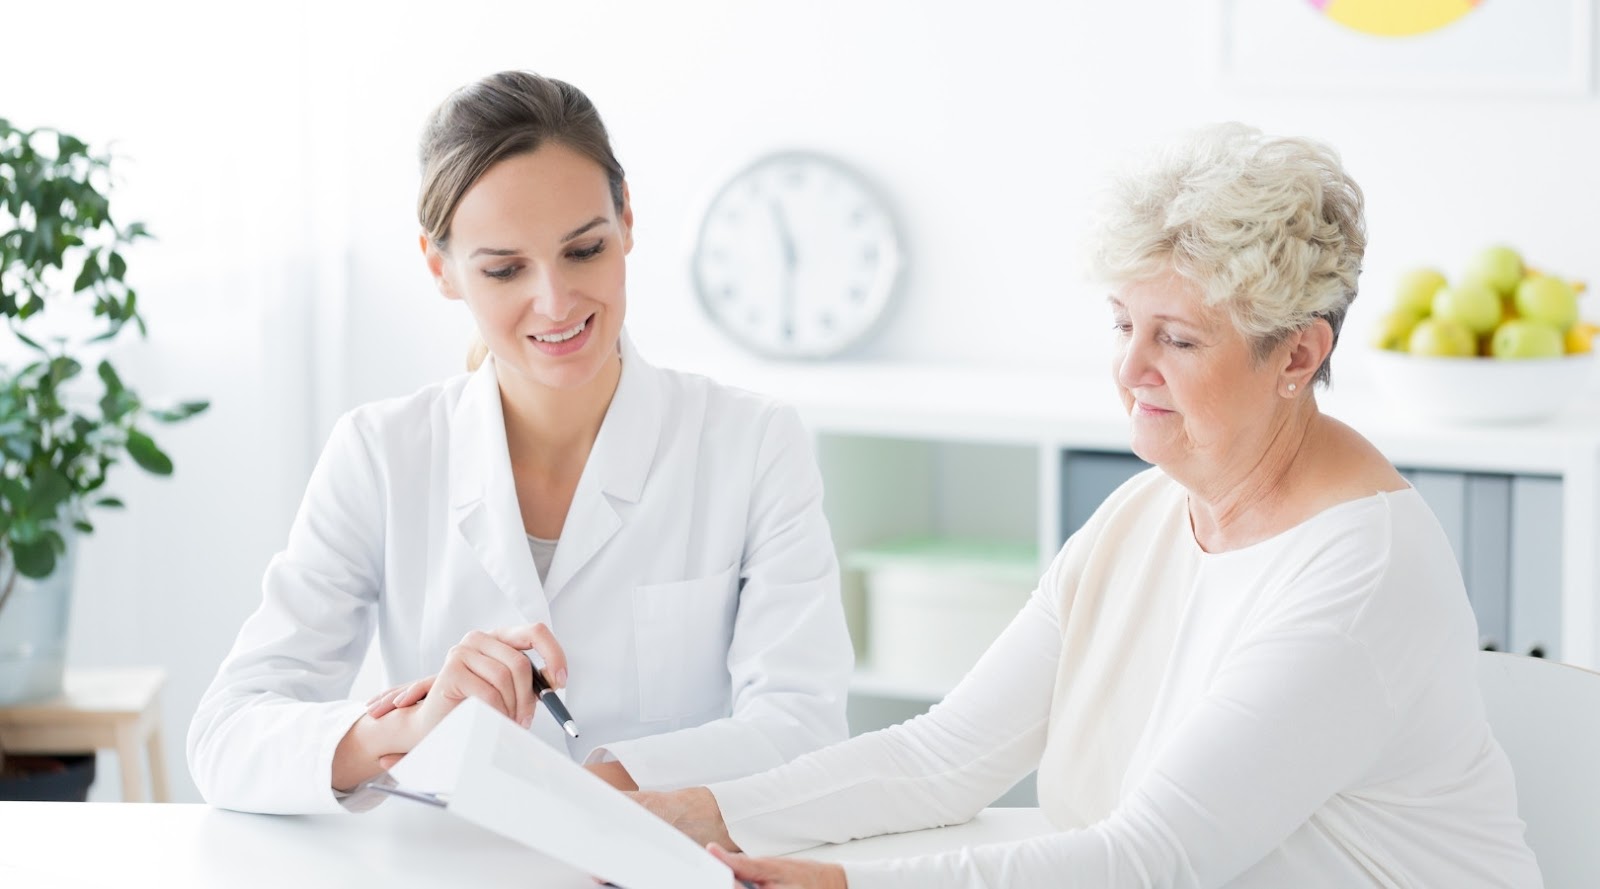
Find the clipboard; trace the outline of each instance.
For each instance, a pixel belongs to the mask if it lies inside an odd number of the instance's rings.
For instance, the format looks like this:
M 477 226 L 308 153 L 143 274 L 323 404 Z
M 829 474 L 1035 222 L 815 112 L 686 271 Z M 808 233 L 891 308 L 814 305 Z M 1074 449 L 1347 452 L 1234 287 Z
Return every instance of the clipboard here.
M 481 701 L 467 698 L 386 774 L 366 785 L 374 790 L 441 809 L 614 885 L 631 889 L 724 889 L 736 885 L 731 870 L 688 837 Z

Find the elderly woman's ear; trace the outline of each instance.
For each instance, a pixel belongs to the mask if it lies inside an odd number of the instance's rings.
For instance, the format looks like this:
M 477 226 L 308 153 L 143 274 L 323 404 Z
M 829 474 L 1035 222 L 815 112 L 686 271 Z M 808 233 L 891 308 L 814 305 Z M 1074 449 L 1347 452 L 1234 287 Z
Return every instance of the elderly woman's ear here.
M 1309 324 L 1289 335 L 1285 343 L 1287 350 L 1282 359 L 1279 387 L 1281 395 L 1292 397 L 1308 390 L 1317 372 L 1327 360 L 1335 345 L 1335 338 L 1331 325 L 1325 319 L 1316 318 Z

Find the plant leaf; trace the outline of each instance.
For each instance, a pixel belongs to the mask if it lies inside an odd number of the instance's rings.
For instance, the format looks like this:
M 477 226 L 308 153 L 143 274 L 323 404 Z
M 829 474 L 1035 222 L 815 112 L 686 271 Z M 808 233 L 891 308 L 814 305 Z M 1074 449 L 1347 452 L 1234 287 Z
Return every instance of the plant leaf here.
M 81 372 L 82 366 L 78 361 L 66 356 L 59 356 L 51 360 L 50 369 L 51 377 L 58 383 L 72 378 Z
M 10 533 L 11 539 L 16 545 L 31 544 L 41 539 L 41 529 L 38 523 L 30 517 L 20 514 L 15 516 Z
M 209 407 L 209 401 L 192 401 L 180 403 L 177 407 L 168 409 L 152 409 L 148 412 L 152 417 L 162 422 L 168 423 L 179 422 L 203 412 Z
M 71 482 L 57 469 L 48 464 L 37 469 L 32 475 L 28 507 L 30 513 L 43 517 L 53 516 L 59 505 L 70 497 L 72 490 Z
M 106 386 L 108 391 L 119 391 L 123 389 L 123 384 L 109 361 L 102 360 L 98 366 L 97 373 Z
M 89 288 L 102 277 L 102 271 L 99 266 L 96 252 L 92 251 L 85 259 L 82 267 L 72 286 L 72 292 L 76 293 L 81 292 Z
M 151 438 L 138 430 L 129 429 L 126 445 L 129 454 L 140 467 L 153 474 L 165 476 L 171 474 L 173 466 L 169 457 L 159 449 Z
M 42 538 L 29 543 L 15 542 L 13 548 L 18 572 L 25 576 L 37 579 L 47 577 L 54 571 L 56 564 L 56 554 L 49 541 Z
M 86 154 L 88 146 L 82 141 L 65 133 L 57 133 L 58 151 L 58 159 L 67 160 L 77 155 Z

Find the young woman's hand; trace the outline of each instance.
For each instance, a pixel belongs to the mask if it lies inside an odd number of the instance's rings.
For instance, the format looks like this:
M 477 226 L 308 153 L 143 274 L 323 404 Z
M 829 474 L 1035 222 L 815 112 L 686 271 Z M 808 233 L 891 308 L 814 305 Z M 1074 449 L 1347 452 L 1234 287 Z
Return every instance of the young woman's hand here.
M 724 849 L 739 850 L 738 846 L 731 840 L 715 797 L 705 786 L 664 792 L 639 791 L 627 794 L 649 811 L 679 830 L 701 845 L 715 843 Z
M 476 697 L 523 726 L 530 726 L 538 700 L 532 684 L 532 665 L 524 651 L 531 649 L 538 652 L 546 665 L 543 672 L 552 687 L 561 689 L 567 683 L 565 652 L 544 624 L 536 624 L 469 633 L 449 652 L 439 674 L 390 690 L 369 703 L 369 710 L 342 739 L 335 752 L 332 787 L 346 790 L 395 764 L 455 707 L 469 697 Z
M 531 725 L 538 699 L 532 681 L 532 664 L 524 651 L 531 649 L 539 652 L 545 664 L 544 674 L 554 689 L 566 685 L 566 659 L 562 648 L 544 624 L 533 624 L 490 631 L 471 631 L 448 652 L 443 666 L 421 699 L 414 728 L 425 734 L 468 697 L 477 698 L 524 727 Z
M 735 889 L 745 886 L 753 886 L 759 889 L 849 889 L 844 868 L 838 864 L 783 858 L 752 858 L 741 853 L 729 852 L 715 842 L 706 846 L 710 852 L 734 871 Z

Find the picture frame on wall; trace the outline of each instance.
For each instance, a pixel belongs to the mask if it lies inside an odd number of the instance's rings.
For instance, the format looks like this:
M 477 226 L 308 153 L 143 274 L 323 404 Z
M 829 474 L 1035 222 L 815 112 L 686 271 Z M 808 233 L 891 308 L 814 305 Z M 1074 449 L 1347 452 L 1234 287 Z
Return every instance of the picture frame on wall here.
M 1463 95 L 1588 96 L 1593 88 L 1594 0 L 1219 0 L 1219 73 L 1223 87 L 1246 92 L 1454 93 Z

